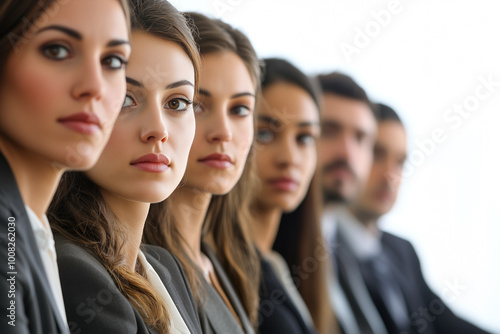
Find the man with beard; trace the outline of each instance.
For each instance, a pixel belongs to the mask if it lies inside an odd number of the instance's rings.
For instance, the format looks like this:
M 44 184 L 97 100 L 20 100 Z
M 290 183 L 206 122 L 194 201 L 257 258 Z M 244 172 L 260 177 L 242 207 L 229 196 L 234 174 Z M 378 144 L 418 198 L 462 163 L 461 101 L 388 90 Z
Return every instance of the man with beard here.
M 408 241 L 386 232 L 380 231 L 377 225 L 380 218 L 391 210 L 396 200 L 401 180 L 402 169 L 407 155 L 407 143 L 406 132 L 397 114 L 389 107 L 382 104 L 375 105 L 377 111 L 378 129 L 371 172 L 366 182 L 362 184 L 359 193 L 346 206 L 335 211 L 338 223 L 336 237 L 338 248 L 335 252 L 338 263 L 340 285 L 348 300 L 352 310 L 366 308 L 366 300 L 359 298 L 360 291 L 367 292 L 373 303 L 368 304 L 375 306 L 385 327 L 386 333 L 423 333 L 427 334 L 448 333 L 460 334 L 487 333 L 482 330 L 455 316 L 425 282 L 421 269 L 419 260 L 413 247 Z M 363 282 L 356 286 L 353 282 Z
M 351 282 L 350 272 L 352 268 L 357 269 L 351 258 L 344 259 L 340 236 L 337 232 L 338 222 L 338 215 L 351 200 L 359 193 L 360 187 L 368 177 L 373 159 L 373 148 L 377 130 L 377 123 L 372 104 L 363 88 L 358 85 L 352 78 L 337 72 L 317 77 L 322 90 L 321 129 L 321 137 L 319 143 L 318 164 L 321 170 L 322 181 L 325 204 L 322 225 L 324 239 L 333 252 L 332 267 L 328 276 L 329 291 L 331 302 L 335 310 L 339 325 L 344 332 L 350 334 L 363 334 L 367 333 L 386 334 L 385 326 L 375 306 L 371 300 L 368 290 L 361 279 L 361 275 L 354 276 L 356 280 Z

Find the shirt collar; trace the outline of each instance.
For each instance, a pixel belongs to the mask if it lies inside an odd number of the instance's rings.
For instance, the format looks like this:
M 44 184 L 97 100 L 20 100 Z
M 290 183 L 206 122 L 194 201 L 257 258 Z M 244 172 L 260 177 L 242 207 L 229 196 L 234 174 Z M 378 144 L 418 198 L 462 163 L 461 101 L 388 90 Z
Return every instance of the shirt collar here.
M 31 226 L 34 233 L 37 244 L 39 249 L 44 250 L 48 248 L 55 249 L 55 245 L 52 232 L 50 228 L 46 228 L 46 226 L 50 226 L 46 215 L 43 216 L 46 225 L 43 224 L 38 217 L 32 210 L 29 206 L 25 206 Z
M 357 258 L 363 260 L 374 256 L 380 253 L 382 248 L 381 241 L 381 232 L 377 228 L 376 233 L 367 229 L 347 208 L 344 207 L 337 210 L 338 220 L 338 228 L 353 251 Z

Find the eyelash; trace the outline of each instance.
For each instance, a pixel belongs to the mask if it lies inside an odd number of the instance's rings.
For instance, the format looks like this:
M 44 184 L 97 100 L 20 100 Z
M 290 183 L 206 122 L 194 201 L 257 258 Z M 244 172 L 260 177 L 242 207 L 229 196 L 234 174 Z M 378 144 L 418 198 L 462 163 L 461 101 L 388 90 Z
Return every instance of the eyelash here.
M 183 98 L 174 98 L 169 100 L 162 106 L 166 109 L 167 109 L 171 110 L 176 113 L 183 113 L 183 112 L 188 110 L 189 106 L 193 104 L 193 101 Z M 167 107 L 168 103 L 169 103 L 173 101 L 181 101 L 186 105 L 185 108 L 181 109 L 172 109 L 174 108 Z M 122 109 L 132 107 L 137 105 L 137 104 L 134 99 L 130 94 L 126 94 L 124 102 L 124 105 L 127 98 L 128 98 L 132 100 L 132 104 L 128 106 L 122 106 Z
M 72 57 L 70 48 L 66 46 L 59 43 L 53 43 L 47 44 L 42 46 L 41 49 L 42 53 L 48 58 L 55 61 L 62 61 Z M 107 68 L 111 70 L 120 70 L 126 67 L 128 62 L 123 56 L 116 54 L 112 54 L 104 57 L 101 63 Z M 53 51 L 57 48 L 59 52 L 62 49 L 64 49 L 66 53 L 65 57 L 59 58 L 56 56 L 50 55 L 48 52 L 52 50 Z M 105 61 L 112 58 L 117 59 L 121 62 L 120 67 L 113 67 L 105 64 Z

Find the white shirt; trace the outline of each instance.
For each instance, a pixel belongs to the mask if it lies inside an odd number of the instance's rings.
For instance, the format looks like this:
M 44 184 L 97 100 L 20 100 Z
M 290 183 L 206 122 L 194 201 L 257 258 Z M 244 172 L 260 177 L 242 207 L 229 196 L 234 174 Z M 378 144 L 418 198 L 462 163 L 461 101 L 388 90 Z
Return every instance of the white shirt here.
M 139 251 L 138 257 L 143 267 L 146 271 L 146 275 L 147 279 L 151 284 L 156 291 L 161 295 L 166 305 L 169 312 L 171 323 L 170 329 L 169 333 L 178 334 L 191 334 L 181 315 L 171 297 L 160 278 L 152 266 L 150 265 L 142 251 Z
M 370 258 L 380 253 L 382 248 L 381 239 L 381 232 L 378 230 L 371 230 L 367 228 L 345 208 L 340 208 L 337 210 L 338 224 L 338 229 L 341 230 L 344 237 L 358 259 L 362 260 Z
M 32 210 L 26 205 L 26 209 L 36 241 L 44 267 L 57 307 L 62 318 L 65 324 L 67 321 L 59 274 L 57 262 L 57 258 L 54 239 L 46 216 L 44 215 L 45 226 Z

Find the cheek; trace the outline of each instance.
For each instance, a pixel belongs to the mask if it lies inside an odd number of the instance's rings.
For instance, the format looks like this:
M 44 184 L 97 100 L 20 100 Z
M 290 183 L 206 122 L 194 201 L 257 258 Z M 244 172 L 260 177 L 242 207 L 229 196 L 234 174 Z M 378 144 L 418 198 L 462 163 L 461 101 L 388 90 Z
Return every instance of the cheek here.
M 252 144 L 254 132 L 252 119 L 250 118 L 234 130 L 234 140 L 237 147 L 239 153 L 247 155 L 250 148 Z
M 191 148 L 196 149 L 196 142 L 201 140 L 201 136 L 195 136 L 195 126 L 196 128 L 194 117 L 193 115 L 189 115 L 184 119 L 180 122 L 171 122 L 174 126 L 168 131 L 171 142 L 174 150 L 174 154 L 183 160 L 187 160 L 190 152 Z
M 124 76 L 115 74 L 112 78 L 109 83 L 108 89 L 106 89 L 106 93 L 104 95 L 104 109 L 102 113 L 105 118 L 103 121 L 111 128 L 122 108 L 126 93 L 126 84 Z
M 19 111 L 28 113 L 34 116 L 39 115 L 44 116 L 50 113 L 58 112 L 65 112 L 65 110 L 55 110 L 54 104 L 59 103 L 69 89 L 60 76 L 54 76 L 54 71 L 47 71 L 48 68 L 38 64 L 34 61 L 23 66 L 13 66 L 11 71 L 9 71 L 7 79 L 11 84 L 9 90 L 13 95 L 11 96 L 17 98 L 25 106 Z

